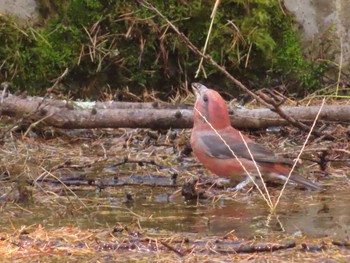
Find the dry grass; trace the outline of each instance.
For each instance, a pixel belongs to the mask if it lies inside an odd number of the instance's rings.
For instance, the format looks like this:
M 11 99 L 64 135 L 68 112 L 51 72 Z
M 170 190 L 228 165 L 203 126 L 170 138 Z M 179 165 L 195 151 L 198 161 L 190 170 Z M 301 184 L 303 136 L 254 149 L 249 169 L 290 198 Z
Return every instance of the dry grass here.
M 46 229 L 39 224 L 17 229 L 11 233 L 2 233 L 0 243 L 0 259 L 5 260 L 16 260 L 16 262 L 26 262 L 36 260 L 48 262 L 67 261 L 105 262 L 118 261 L 165 262 L 197 262 L 248 261 L 272 261 L 315 262 L 315 260 L 323 261 L 327 259 L 343 262 L 349 261 L 350 254 L 347 249 L 332 245 L 332 239 L 316 239 L 312 241 L 302 238 L 298 242 L 297 247 L 273 252 L 246 254 L 230 252 L 229 247 L 223 243 L 217 246 L 218 240 L 211 238 L 199 238 L 195 236 L 187 236 L 185 240 L 183 235 L 167 233 L 162 234 L 173 237 L 150 237 L 135 229 L 126 229 L 122 227 L 113 229 L 82 229 L 75 227 L 64 227 L 53 230 Z M 219 241 L 234 244 L 235 237 L 231 235 L 224 240 Z M 283 242 L 287 240 L 279 240 L 274 243 Z
M 327 250 L 315 253 L 300 252 L 301 243 L 321 243 L 321 239 L 292 237 L 298 244 L 297 248 L 278 252 L 254 254 L 241 254 L 221 253 L 215 245 L 215 241 L 223 236 L 206 237 L 200 234 L 186 233 L 177 233 L 165 230 L 161 227 L 184 220 L 201 207 L 219 207 L 222 200 L 247 203 L 258 202 L 258 193 L 230 193 L 210 184 L 201 183 L 199 187 L 204 188 L 208 185 L 207 193 L 213 198 L 208 204 L 198 201 L 192 205 L 194 210 L 189 214 L 181 212 L 176 216 L 155 214 L 154 208 L 147 203 L 135 208 L 122 201 L 125 194 L 130 192 L 134 197 L 143 196 L 148 200 L 158 198 L 160 192 L 155 188 L 145 188 L 139 184 L 118 188 L 118 194 L 115 198 L 113 186 L 99 191 L 98 184 L 87 186 L 69 186 L 62 184 L 67 177 L 88 178 L 93 179 L 95 183 L 102 179 L 112 178 L 117 174 L 119 178 L 131 178 L 133 174 L 154 177 L 158 176 L 168 178 L 172 172 L 154 165 L 131 163 L 119 166 L 111 172 L 106 171 L 106 167 L 121 162 L 127 157 L 134 160 L 153 160 L 161 166 L 178 169 L 179 183 L 199 174 L 203 171 L 192 156 L 180 156 L 189 139 L 190 131 L 176 131 L 176 138 L 170 132 L 162 134 L 156 131 L 123 129 L 65 131 L 59 130 L 42 130 L 35 127 L 29 131 L 24 130 L 22 135 L 12 129 L 4 136 L 0 152 L 1 190 L 2 230 L 0 234 L 0 257 L 25 261 L 29 258 L 35 260 L 44 257 L 46 261 L 95 259 L 101 262 L 111 260 L 128 260 L 170 262 L 181 260 L 188 262 L 200 261 L 247 260 L 275 260 L 312 261 L 329 257 L 339 260 L 346 260 L 349 251 L 331 245 L 331 240 L 326 240 Z M 308 173 L 321 178 L 322 183 L 327 184 L 327 179 L 323 178 L 319 166 L 315 163 L 323 151 L 327 151 L 327 158 L 332 161 L 326 163 L 327 172 L 344 187 L 349 170 L 344 168 L 344 162 L 350 159 L 348 148 L 348 141 L 344 135 L 346 127 L 336 129 L 343 140 L 335 142 L 310 142 L 305 148 L 301 157 Z M 292 145 L 292 140 L 298 144 L 305 142 L 307 135 L 286 126 L 282 132 L 288 137 L 281 137 L 281 133 L 251 134 L 254 139 L 265 143 L 267 147 L 279 147 L 281 154 L 295 159 L 302 146 Z M 292 186 L 287 188 L 280 207 L 280 211 L 285 211 L 296 205 L 288 199 L 296 193 Z M 210 221 L 231 212 L 221 209 L 219 215 L 208 215 L 206 220 L 201 213 L 197 214 L 198 220 L 191 224 L 201 224 L 205 220 Z M 277 213 L 277 218 L 266 218 L 266 225 L 279 224 L 282 230 L 285 226 L 279 221 Z M 264 242 L 281 242 L 279 235 L 266 236 Z M 106 223 L 103 218 L 110 218 L 109 213 L 115 213 L 115 218 L 125 218 L 125 221 L 116 220 Z M 160 229 L 145 226 L 145 222 L 151 222 L 154 216 Z M 177 188 L 159 188 L 161 194 L 171 194 Z M 200 243 L 189 245 L 176 243 L 187 238 Z M 277 191 L 269 188 L 271 199 L 278 197 Z M 164 242 L 182 253 L 182 257 L 161 242 Z M 175 202 L 186 206 L 180 196 Z M 234 233 L 229 236 L 229 240 L 238 240 Z M 308 201 L 316 202 L 311 195 Z M 52 182 L 42 183 L 43 178 Z M 180 95 L 173 100 L 181 100 Z M 185 100 L 193 99 L 189 95 Z M 145 189 L 150 193 L 145 195 Z

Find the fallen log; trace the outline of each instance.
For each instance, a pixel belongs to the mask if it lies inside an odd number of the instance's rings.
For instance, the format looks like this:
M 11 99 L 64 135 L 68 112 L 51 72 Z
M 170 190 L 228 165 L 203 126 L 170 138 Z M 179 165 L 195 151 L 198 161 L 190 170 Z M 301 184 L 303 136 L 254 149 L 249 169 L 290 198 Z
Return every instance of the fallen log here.
M 149 128 L 153 129 L 186 128 L 191 127 L 193 121 L 192 110 L 184 109 L 189 106 L 181 105 L 174 105 L 163 102 L 140 103 L 122 102 L 78 102 L 26 96 L 27 97 L 16 96 L 9 94 L 7 97 L 3 98 L 0 107 L 0 115 L 5 115 L 13 117 L 21 117 L 26 116 L 26 119 L 34 122 L 41 120 L 46 124 L 54 127 L 66 129 L 101 128 Z
M 97 101 L 83 101 L 61 100 L 53 99 L 45 97 L 19 96 L 8 94 L 8 96 L 4 98 L 5 105 L 10 104 L 15 104 L 19 106 L 23 104 L 27 104 L 31 107 L 37 107 L 40 105 L 49 105 L 53 107 L 73 109 L 77 110 L 80 109 L 93 109 L 91 108 L 100 109 L 192 109 L 191 105 L 179 104 L 173 104 L 166 102 L 161 101 L 145 102 L 133 102 L 111 101 L 107 101 L 103 102 Z M 0 92 L 1 95 L 1 89 Z
M 0 111 L 0 115 L 24 118 L 32 122 L 41 121 L 48 125 L 59 128 L 68 129 L 97 128 L 146 128 L 157 129 L 180 128 L 191 128 L 193 123 L 193 116 L 192 109 L 187 105 L 174 105 L 163 102 L 137 103 L 125 102 L 78 102 L 26 96 L 27 97 L 16 96 L 10 94 L 1 98 Z M 230 113 L 232 126 L 239 129 L 262 129 L 273 126 L 281 126 L 289 124 L 286 120 L 282 119 L 279 115 L 269 109 L 256 109 L 234 108 Z M 324 106 L 318 121 L 337 123 L 350 123 L 350 105 Z M 296 119 L 308 124 L 313 121 L 319 109 L 319 106 L 302 106 L 300 107 L 283 107 L 284 112 Z
M 233 110 L 230 115 L 232 127 L 233 126 L 240 129 L 262 129 L 274 126 L 284 126 L 289 124 L 286 120 L 282 118 L 276 113 L 267 108 L 261 109 L 254 109 L 238 108 Z M 350 105 L 325 105 L 322 110 L 318 119 L 319 122 L 334 123 L 344 123 L 342 124 L 350 123 Z M 296 107 L 282 107 L 283 111 L 288 115 L 304 123 L 309 123 L 313 122 L 317 113 L 319 109 L 319 106 L 300 106 Z

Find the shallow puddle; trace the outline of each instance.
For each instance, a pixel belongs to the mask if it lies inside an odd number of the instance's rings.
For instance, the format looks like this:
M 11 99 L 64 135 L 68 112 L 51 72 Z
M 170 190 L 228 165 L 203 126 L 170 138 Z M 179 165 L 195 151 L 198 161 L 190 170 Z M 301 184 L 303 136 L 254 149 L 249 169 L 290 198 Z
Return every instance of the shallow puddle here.
M 44 247 L 57 244 L 55 252 L 60 253 L 61 245 L 73 249 L 78 248 L 78 254 L 91 245 L 95 248 L 85 252 L 90 255 L 104 247 L 103 242 L 107 242 L 107 246 L 118 251 L 119 245 L 125 245 L 123 253 L 131 249 L 130 255 L 135 256 L 139 251 L 133 242 L 142 242 L 147 251 L 158 251 L 157 238 L 175 247 L 187 239 L 191 241 L 178 249 L 190 254 L 186 247 L 196 246 L 197 252 L 207 256 L 207 241 L 216 246 L 215 239 L 228 244 L 226 248 L 231 249 L 236 241 L 250 240 L 273 242 L 281 242 L 288 239 L 296 242 L 295 250 L 284 250 L 292 254 L 299 253 L 302 242 L 310 243 L 325 239 L 334 253 L 343 252 L 347 256 L 349 251 L 332 247 L 332 240 L 346 240 L 350 238 L 350 183 L 346 175 L 350 173 L 348 165 L 343 162 L 343 166 L 333 163 L 328 164 L 327 171 L 330 175 L 325 177 L 315 161 L 304 163 L 313 181 L 317 177 L 319 183 L 325 186 L 325 190 L 320 192 L 299 189 L 294 185 L 288 185 L 278 205 L 276 213 L 271 216 L 269 208 L 257 190 L 236 192 L 231 192 L 221 187 L 213 185 L 214 180 L 190 153 L 183 153 L 189 134 L 188 132 L 181 133 L 175 141 L 169 142 L 166 135 L 159 135 L 158 139 L 147 139 L 147 133 L 132 131 L 116 135 L 114 131 L 111 136 L 78 139 L 74 138 L 70 140 L 59 138 L 51 140 L 9 141 L 2 149 L 3 170 L 0 188 L 0 200 L 1 210 L 0 225 L 3 243 L 3 252 L 7 254 L 7 246 L 20 250 L 27 237 L 36 243 L 35 233 L 41 234 L 38 244 Z M 181 195 L 181 188 L 184 182 L 196 177 L 200 178 L 199 189 L 204 191 L 207 199 L 186 201 Z M 70 237 L 70 231 L 83 235 L 92 244 L 88 245 L 72 235 L 74 242 L 61 244 L 61 234 Z M 282 187 L 268 187 L 273 201 L 276 199 Z M 308 159 L 318 160 L 315 151 L 310 150 L 314 155 L 307 155 Z M 21 195 L 27 191 L 27 200 L 17 201 Z M 51 234 L 54 241 L 44 239 L 46 234 Z M 163 244 L 163 251 L 175 251 Z M 342 156 L 334 156 L 346 160 L 348 152 Z M 13 235 L 18 239 L 17 243 L 11 242 Z M 147 237 L 152 239 L 151 249 Z M 99 241 L 90 238 L 90 234 Z M 32 242 L 27 245 L 31 248 Z
M 137 222 L 143 228 L 163 229 L 178 232 L 184 232 L 199 233 L 203 235 L 224 235 L 231 231 L 235 231 L 235 235 L 242 238 L 250 238 L 254 236 L 286 236 L 331 237 L 340 239 L 349 238 L 350 234 L 350 203 L 349 188 L 335 191 L 331 188 L 322 193 L 298 190 L 293 188 L 287 190 L 277 209 L 277 216 L 269 214 L 269 209 L 258 193 L 254 193 L 250 196 L 245 193 L 224 195 L 216 201 L 203 200 L 187 202 L 183 201 L 169 202 L 166 197 L 169 193 L 169 189 L 152 189 L 148 186 L 137 190 L 133 189 L 123 189 L 121 194 L 113 190 L 105 194 L 118 208 L 100 206 L 93 214 L 95 219 L 101 224 L 107 223 L 111 225 L 119 223 Z M 134 195 L 134 200 L 129 203 L 119 204 L 124 201 L 125 190 Z
M 3 210 L 7 216 L 0 218 L 1 229 L 11 229 L 10 221 L 16 226 L 36 224 L 41 224 L 47 228 L 55 228 L 67 225 L 73 225 L 85 228 L 112 227 L 131 224 L 139 226 L 143 230 L 151 230 L 154 234 L 163 230 L 181 233 L 195 233 L 205 236 L 223 236 L 232 230 L 238 238 L 268 237 L 272 238 L 291 237 L 300 237 L 304 236 L 313 238 L 328 237 L 339 239 L 349 238 L 350 224 L 350 205 L 349 188 L 345 188 L 335 191 L 332 186 L 323 192 L 305 191 L 297 189 L 292 186 L 288 187 L 277 208 L 277 216 L 269 214 L 269 209 L 257 191 L 250 193 L 229 193 L 224 190 L 215 190 L 216 195 L 220 198 L 186 202 L 180 197 L 174 201 L 169 201 L 169 196 L 175 189 L 168 188 L 143 186 L 133 187 L 128 186 L 119 188 L 108 187 L 98 193 L 94 187 L 85 187 L 85 189 L 72 188 L 74 192 L 89 209 L 83 208 L 72 194 L 68 192 L 69 200 L 63 197 L 50 206 L 44 202 L 40 204 L 23 206 L 8 204 Z M 277 189 L 272 189 L 272 194 L 277 194 Z M 132 197 L 132 201 L 126 198 L 126 194 Z

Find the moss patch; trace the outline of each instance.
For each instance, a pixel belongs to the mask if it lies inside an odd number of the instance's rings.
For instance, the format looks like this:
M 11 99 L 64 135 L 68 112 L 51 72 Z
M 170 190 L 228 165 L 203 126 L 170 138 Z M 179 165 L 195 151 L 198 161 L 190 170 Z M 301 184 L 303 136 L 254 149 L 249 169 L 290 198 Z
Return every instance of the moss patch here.
M 105 89 L 112 90 L 127 87 L 134 92 L 139 93 L 145 88 L 169 92 L 169 87 L 180 88 L 186 80 L 192 82 L 200 59 L 192 54 L 160 18 L 141 6 L 136 1 L 68 0 L 55 1 L 41 0 L 39 5 L 42 18 L 41 23 L 33 27 L 20 27 L 8 17 L 0 17 L 0 81 L 12 81 L 17 88 L 25 89 L 33 93 L 39 93 L 45 90 L 68 68 L 69 72 L 62 82 L 63 91 L 76 96 L 97 95 Z M 209 46 L 208 53 L 232 72 L 239 79 L 255 81 L 260 85 L 270 85 L 271 80 L 297 82 L 299 88 L 312 90 L 318 87 L 325 69 L 324 65 L 314 64 L 304 58 L 299 43 L 299 39 L 292 26 L 292 18 L 283 13 L 277 0 L 255 0 L 251 1 L 237 0 L 227 0 L 220 4 Z M 210 21 L 210 16 L 213 3 L 209 1 L 193 0 L 190 5 L 185 1 L 156 1 L 151 2 L 183 31 L 197 47 L 203 47 Z M 222 86 L 226 84 L 221 75 L 209 65 L 205 65 L 208 81 Z

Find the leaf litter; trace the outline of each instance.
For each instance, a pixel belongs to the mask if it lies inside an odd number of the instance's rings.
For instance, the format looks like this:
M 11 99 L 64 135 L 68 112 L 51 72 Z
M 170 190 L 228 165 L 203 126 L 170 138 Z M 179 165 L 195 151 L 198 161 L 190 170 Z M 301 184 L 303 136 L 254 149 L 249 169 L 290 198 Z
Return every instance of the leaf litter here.
M 275 216 L 271 214 L 256 190 L 230 191 L 233 182 L 218 179 L 196 162 L 188 145 L 190 130 L 153 131 L 144 129 L 105 129 L 100 130 L 56 131 L 44 135 L 33 132 L 24 137 L 19 133 L 8 133 L 3 140 L 0 155 L 1 161 L 1 210 L 0 257 L 20 260 L 44 258 L 48 261 L 65 260 L 77 261 L 88 258 L 92 261 L 129 260 L 171 262 L 181 259 L 185 261 L 278 260 L 308 261 L 330 259 L 346 261 L 350 255 L 348 247 L 350 218 L 349 212 L 349 155 L 346 138 L 336 142 L 313 142 L 309 144 L 303 154 L 299 171 L 327 186 L 324 192 L 316 193 L 300 189 L 293 185 L 288 186 Z M 277 146 L 281 154 L 292 158 L 296 156 L 306 135 L 292 128 L 284 127 L 273 132 L 265 133 L 252 132 L 251 136 L 272 149 Z M 185 199 L 181 194 L 181 187 L 192 180 L 195 200 Z M 272 196 L 277 195 L 279 186 L 270 186 Z

